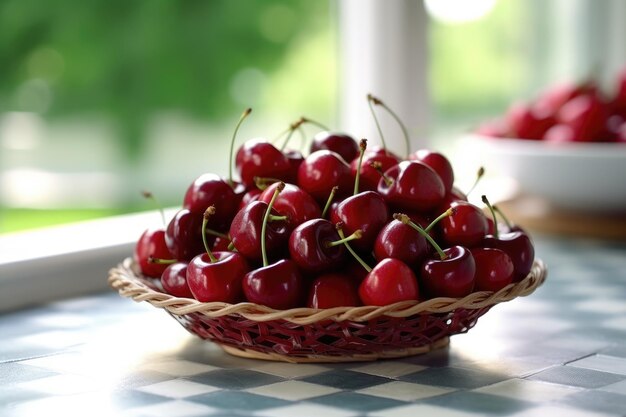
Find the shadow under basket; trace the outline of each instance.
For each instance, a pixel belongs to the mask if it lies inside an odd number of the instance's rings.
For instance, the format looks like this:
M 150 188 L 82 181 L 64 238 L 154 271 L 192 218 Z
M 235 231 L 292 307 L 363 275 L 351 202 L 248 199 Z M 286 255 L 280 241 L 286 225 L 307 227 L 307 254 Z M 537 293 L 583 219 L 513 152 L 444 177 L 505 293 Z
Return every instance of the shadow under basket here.
M 158 308 L 164 309 L 191 333 L 217 344 L 228 353 L 241 357 L 290 362 L 340 362 L 363 361 L 410 356 L 427 352 L 448 345 L 450 335 L 466 332 L 474 326 L 479 318 L 496 304 L 530 294 L 545 281 L 547 270 L 543 262 L 537 258 L 527 278 L 495 292 L 475 292 L 463 298 L 435 298 L 420 302 L 410 301 L 384 306 L 340 307 L 328 309 L 297 308 L 288 310 L 277 310 L 251 303 L 228 304 L 219 302 L 203 303 L 193 299 L 175 297 L 161 291 L 159 279 L 144 278 L 138 272 L 136 266 L 129 257 L 109 272 L 108 282 L 121 296 L 148 302 Z

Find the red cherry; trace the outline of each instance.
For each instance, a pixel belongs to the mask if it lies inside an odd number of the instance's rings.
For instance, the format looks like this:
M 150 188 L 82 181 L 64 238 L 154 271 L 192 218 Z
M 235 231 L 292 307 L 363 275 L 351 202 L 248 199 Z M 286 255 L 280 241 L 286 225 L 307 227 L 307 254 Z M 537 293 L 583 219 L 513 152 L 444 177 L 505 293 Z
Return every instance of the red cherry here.
M 492 235 L 486 236 L 481 245 L 488 248 L 496 248 L 501 250 L 508 254 L 512 261 L 515 271 L 513 280 L 517 282 L 522 280 L 530 273 L 534 260 L 534 247 L 528 235 L 522 232 L 518 231 L 517 232 L 501 233 L 496 237 Z
M 384 172 L 399 163 L 399 158 L 392 154 L 387 152 L 382 148 L 373 147 L 375 148 L 368 148 L 364 156 L 360 172 L 361 177 L 360 182 L 360 190 L 376 191 L 381 175 L 379 171 Z M 350 166 L 352 177 L 356 176 L 358 165 L 358 157 L 350 162 Z M 377 164 L 379 169 L 374 168 L 371 164 Z
M 359 155 L 359 148 L 358 143 L 350 136 L 345 134 L 323 131 L 315 135 L 311 144 L 310 153 L 320 150 L 327 150 L 335 152 L 338 154 L 347 162 L 351 161 Z
M 460 246 L 453 246 L 444 250 L 445 259 L 438 258 L 427 260 L 421 268 L 420 283 L 422 287 L 430 297 L 445 297 L 460 298 L 469 294 L 473 291 L 475 283 L 476 265 L 471 253 L 467 248 Z
M 216 236 L 211 248 L 212 251 L 229 251 L 229 247 L 231 243 L 231 241 L 228 237 L 220 236 Z
M 425 149 L 417 151 L 409 156 L 409 160 L 415 160 L 424 163 L 430 167 L 438 174 L 444 185 L 445 193 L 450 193 L 452 189 L 454 181 L 454 174 L 452 166 L 447 158 L 443 154 Z
M 213 255 L 217 261 L 212 261 L 207 253 L 200 254 L 192 259 L 187 269 L 187 281 L 190 289 L 195 299 L 202 302 L 215 302 L 236 303 L 241 300 L 242 290 L 242 279 L 249 269 L 245 258 L 239 254 L 234 252 L 214 252 Z
M 445 188 L 441 179 L 434 170 L 425 164 L 415 161 L 403 161 L 385 172 L 385 178 L 381 178 L 378 184 L 378 191 L 390 205 L 403 209 L 410 210 L 427 211 L 437 208 L 442 202 L 445 195 Z
M 278 149 L 273 145 L 264 139 L 259 138 L 246 141 L 238 151 L 236 157 L 236 167 L 241 177 L 242 183 L 249 188 L 255 186 L 254 177 L 274 178 L 283 180 L 287 180 L 290 174 L 292 167 L 287 157 Z
M 452 204 L 453 211 L 452 215 L 441 220 L 439 227 L 443 239 L 447 245 L 460 245 L 468 247 L 472 247 L 478 245 L 483 239 L 487 233 L 489 225 L 486 217 L 481 209 L 467 202 L 458 201 Z
M 233 243 L 237 251 L 251 261 L 260 261 L 262 256 L 261 245 L 261 240 L 262 222 L 268 207 L 267 203 L 259 201 L 254 201 L 238 212 L 232 222 L 229 234 Z M 280 220 L 276 220 L 268 223 L 267 227 L 266 238 L 267 250 L 270 256 L 276 255 L 283 247 L 289 236 L 289 229 L 286 221 Z M 276 217 L 280 214 L 273 209 L 269 212 Z
M 167 265 L 160 278 L 163 287 L 166 292 L 176 297 L 189 298 L 193 298 L 193 295 L 190 290 L 187 281 L 187 263 L 179 262 L 173 264 Z
M 289 171 L 284 180 L 289 183 L 296 183 L 299 169 L 300 166 L 305 159 L 301 152 L 296 150 L 287 150 L 283 152 L 289 164 Z
M 279 195 L 274 203 L 274 209 L 281 215 L 286 215 L 288 224 L 291 229 L 307 221 L 321 216 L 321 211 L 316 201 L 307 193 L 300 188 L 292 184 L 285 184 L 284 190 Z M 274 183 L 265 189 L 258 198 L 258 201 L 269 203 L 279 183 Z
M 361 283 L 359 287 L 359 295 L 364 305 L 386 306 L 401 301 L 418 300 L 419 293 L 418 282 L 413 272 L 406 264 L 399 260 L 392 258 L 387 258 L 378 263 L 367 275 Z
M 350 277 L 339 273 L 331 273 L 318 276 L 313 282 L 309 290 L 307 306 L 310 308 L 327 309 L 325 308 L 359 306 L 361 303 L 358 293 L 358 283 Z
M 351 242 L 352 246 L 359 250 L 366 251 L 370 251 L 379 232 L 389 220 L 389 211 L 385 202 L 380 194 L 370 191 L 365 191 L 347 198 L 338 204 L 335 210 L 331 211 L 331 221 L 334 225 L 340 222 L 344 224 L 344 230 L 347 234 L 351 234 L 358 230 L 362 231 L 362 237 L 355 241 Z
M 202 215 L 207 208 L 212 205 L 216 207 L 216 215 L 211 217 L 210 227 L 222 230 L 229 225 L 237 210 L 241 197 L 236 195 L 232 187 L 216 174 L 210 173 L 205 173 L 196 179 L 188 188 L 184 197 L 183 208 L 188 209 L 192 212 Z
M 165 231 L 162 229 L 149 228 L 142 234 L 137 242 L 134 252 L 134 259 L 143 275 L 154 278 L 159 278 L 168 265 L 150 262 L 149 258 L 168 259 L 175 258 L 167 247 L 165 240 Z
M 554 115 L 558 112 L 565 103 L 579 96 L 586 94 L 592 94 L 597 90 L 595 85 L 591 80 L 580 84 L 568 83 L 563 83 L 555 85 L 545 90 L 535 103 L 535 105 L 544 109 Z
M 509 130 L 506 123 L 505 124 L 503 120 L 497 119 L 493 120 L 490 120 L 482 123 L 476 128 L 475 133 L 479 135 L 495 138 L 504 138 L 509 136 Z
M 240 210 L 249 204 L 254 201 L 257 201 L 262 191 L 259 188 L 256 187 L 252 188 L 244 194 L 240 202 L 239 206 L 238 211 Z
M 243 280 L 243 290 L 247 300 L 253 303 L 264 305 L 271 308 L 281 310 L 293 308 L 299 306 L 303 302 L 304 290 L 304 283 L 296 265 L 292 260 L 282 259 L 277 262 L 249 272 L 245 276 Z
M 609 114 L 607 105 L 596 95 L 587 94 L 581 95 L 567 102 L 559 111 L 557 117 L 559 123 L 570 126 L 574 131 L 573 141 L 595 141 L 602 140 L 602 135 L 605 131 L 606 124 Z
M 334 186 L 339 186 L 338 195 L 348 195 L 352 189 L 353 178 L 350 172 L 350 168 L 340 155 L 328 150 L 320 150 L 309 155 L 300 166 L 298 174 L 298 186 L 313 197 L 321 204 L 325 203 L 330 193 Z
M 533 106 L 523 103 L 518 102 L 510 106 L 506 115 L 506 119 L 512 136 L 516 138 L 535 140 L 541 140 L 548 129 L 553 126 L 556 122 L 552 112 L 547 107 L 538 105 Z
M 491 291 L 496 292 L 510 284 L 513 280 L 514 272 L 514 266 L 512 261 L 508 254 L 501 250 L 494 248 L 472 248 L 471 252 L 476 264 L 475 287 L 475 291 Z
M 329 243 L 341 240 L 333 224 L 327 220 L 321 219 L 314 219 L 306 222 L 294 229 L 289 239 L 289 251 L 291 255 L 291 259 L 297 264 L 300 269 L 307 272 L 320 273 L 339 266 L 344 257 L 344 244 L 339 245 L 329 246 Z
M 175 215 L 168 224 L 165 235 L 165 242 L 173 258 L 182 261 L 188 261 L 198 254 L 202 253 L 204 250 L 202 239 L 202 214 L 194 213 L 187 209 L 181 209 Z
M 386 258 L 394 258 L 400 260 L 410 266 L 416 268 L 421 266 L 422 261 L 429 255 L 429 246 L 425 238 L 418 232 L 410 226 L 397 220 L 393 220 L 382 228 L 376 239 L 374 246 L 374 254 L 377 261 L 381 261 Z

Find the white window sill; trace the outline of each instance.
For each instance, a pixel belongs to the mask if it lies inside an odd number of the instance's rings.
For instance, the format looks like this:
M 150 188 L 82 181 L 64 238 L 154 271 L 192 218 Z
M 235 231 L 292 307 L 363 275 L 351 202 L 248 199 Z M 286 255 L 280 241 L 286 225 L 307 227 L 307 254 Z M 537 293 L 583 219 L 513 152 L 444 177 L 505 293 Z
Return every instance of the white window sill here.
M 108 270 L 125 258 L 132 255 L 135 242 L 147 227 L 160 225 L 160 216 L 154 212 L 146 212 L 72 224 L 0 236 L 0 311 L 11 310 L 54 300 L 106 290 Z

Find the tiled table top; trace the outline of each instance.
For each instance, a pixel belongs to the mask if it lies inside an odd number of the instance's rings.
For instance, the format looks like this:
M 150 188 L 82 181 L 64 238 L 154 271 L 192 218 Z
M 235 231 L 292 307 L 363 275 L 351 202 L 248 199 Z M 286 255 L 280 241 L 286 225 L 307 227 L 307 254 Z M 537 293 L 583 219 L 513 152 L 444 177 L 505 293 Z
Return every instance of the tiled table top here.
M 535 294 L 494 307 L 469 333 L 452 337 L 450 347 L 412 358 L 366 363 L 326 365 L 273 363 L 231 357 L 209 343 L 191 336 L 163 311 L 122 298 L 112 291 L 98 296 L 65 301 L 30 310 L 0 316 L 0 417 L 56 415 L 71 416 L 270 416 L 323 417 L 364 416 L 466 416 L 487 415 L 528 416 L 626 416 L 626 246 L 547 240 L 538 241 L 538 254 L 548 263 L 549 279 Z

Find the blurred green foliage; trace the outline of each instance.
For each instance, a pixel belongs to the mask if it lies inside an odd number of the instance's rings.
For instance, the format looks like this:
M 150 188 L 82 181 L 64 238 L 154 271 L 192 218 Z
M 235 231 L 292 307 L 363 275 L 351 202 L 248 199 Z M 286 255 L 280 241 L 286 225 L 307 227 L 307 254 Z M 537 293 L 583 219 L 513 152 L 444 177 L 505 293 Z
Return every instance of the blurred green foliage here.
M 229 80 L 240 68 L 253 67 L 269 74 L 281 67 L 286 50 L 297 33 L 304 33 L 317 17 L 328 19 L 329 2 L 298 0 L 196 0 L 174 1 L 167 0 L 135 1 L 113 0 L 57 0 L 46 2 L 31 0 L 5 0 L 0 3 L 0 60 L 3 64 L 0 80 L 0 113 L 8 111 L 35 111 L 47 118 L 94 113 L 111 117 L 119 129 L 119 136 L 130 158 L 141 152 L 146 122 L 155 111 L 180 110 L 193 117 L 215 120 L 240 111 L 241 105 L 235 103 L 229 90 Z

